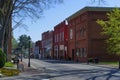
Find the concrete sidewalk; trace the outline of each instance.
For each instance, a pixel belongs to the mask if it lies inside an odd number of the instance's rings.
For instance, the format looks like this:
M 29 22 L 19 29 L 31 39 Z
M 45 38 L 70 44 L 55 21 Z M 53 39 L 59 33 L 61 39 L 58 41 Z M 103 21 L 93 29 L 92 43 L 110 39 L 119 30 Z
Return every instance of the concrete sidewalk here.
M 24 71 L 23 69 L 19 75 L 21 76 L 24 75 L 29 75 L 38 74 L 42 73 L 42 70 L 35 69 L 32 67 L 28 67 L 28 63 L 27 65 L 26 63 L 22 61 L 22 62 L 19 63 L 19 64 L 24 66 Z M 21 66 L 20 67 L 21 69 Z
M 19 75 L 7 77 L 1 77 L 0 80 L 20 80 L 18 79 L 23 80 L 29 80 L 29 78 L 34 77 L 33 78 L 35 77 L 33 76 L 39 76 L 39 79 L 42 80 L 42 79 L 44 76 L 44 74 L 42 74 L 42 71 L 37 69 L 35 69 L 32 67 L 28 67 L 28 65 L 23 61 L 21 62 L 19 62 L 18 66 L 19 66 L 18 70 L 19 68 L 20 70 L 21 71 Z M 22 70 L 21 67 L 22 67 L 24 66 L 24 70 Z M 17 65 L 13 68 L 16 68 L 17 69 Z M 24 78 L 28 78 L 28 79 L 26 79 Z M 23 66 L 21 66 L 21 65 L 22 65 Z

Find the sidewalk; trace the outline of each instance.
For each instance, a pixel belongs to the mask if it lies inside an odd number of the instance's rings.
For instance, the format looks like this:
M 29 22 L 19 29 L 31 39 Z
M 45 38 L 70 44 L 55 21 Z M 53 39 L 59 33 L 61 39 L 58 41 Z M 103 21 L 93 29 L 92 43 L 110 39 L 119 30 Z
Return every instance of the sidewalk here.
M 4 77 L 0 78 L 0 80 L 34 80 L 32 79 L 37 80 L 42 80 L 48 77 L 49 76 L 45 75 L 43 71 L 41 70 L 43 69 L 39 69 L 39 70 L 32 67 L 28 67 L 28 65 L 23 61 L 19 63 L 19 65 L 23 65 L 24 66 L 24 70 L 20 72 L 20 74 L 16 76 Z M 14 68 L 17 68 L 17 64 L 16 67 Z
M 28 63 L 27 65 L 26 63 L 22 61 L 23 62 L 18 63 L 24 66 L 24 70 L 20 72 L 22 73 L 19 74 L 20 76 L 25 75 L 38 74 L 42 73 L 42 71 L 37 69 L 31 68 L 33 67 L 28 67 Z

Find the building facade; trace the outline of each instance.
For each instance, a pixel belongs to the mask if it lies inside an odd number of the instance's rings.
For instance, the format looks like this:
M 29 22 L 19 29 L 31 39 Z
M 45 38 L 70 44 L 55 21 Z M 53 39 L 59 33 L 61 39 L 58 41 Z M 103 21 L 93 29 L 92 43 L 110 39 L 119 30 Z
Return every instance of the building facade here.
M 42 57 L 45 58 L 52 58 L 53 56 L 53 38 L 54 34 L 53 36 L 53 31 L 47 31 L 43 33 L 42 34 Z
M 36 41 L 34 49 L 34 58 L 41 59 L 43 54 L 42 53 L 42 43 L 39 39 L 39 41 Z
M 60 23 L 54 27 L 54 58 L 59 59 L 67 59 L 68 51 L 68 28 L 65 22 L 66 21 L 64 21 Z
M 97 58 L 101 61 L 111 60 L 115 60 L 116 59 L 114 55 L 107 54 L 106 47 L 105 39 L 106 41 L 107 37 L 102 35 L 101 34 L 102 30 L 100 25 L 98 25 L 96 21 L 98 20 L 96 19 L 100 19 L 107 20 L 107 18 L 106 13 L 112 10 L 114 8 L 108 8 L 92 7 L 86 7 L 82 9 L 76 13 L 71 16 L 67 18 L 68 24 L 68 31 L 69 35 L 68 44 L 68 50 L 69 48 L 68 53 L 69 53 L 68 57 L 70 61 L 71 60 L 82 62 L 86 62 L 89 58 Z
M 107 45 L 105 42 L 105 41 L 108 37 L 104 35 L 101 34 L 102 30 L 102 28 L 96 21 L 99 19 L 107 20 L 107 15 L 105 14 L 113 10 L 115 8 L 101 7 L 85 7 L 69 17 L 65 20 L 58 24 L 54 27 L 54 31 L 47 31 L 43 33 L 42 34 L 42 53 L 42 57 L 47 58 L 61 59 L 66 60 L 70 60 L 82 62 L 86 62 L 90 59 L 96 59 L 96 58 L 100 60 L 101 61 L 114 61 L 118 60 L 118 57 L 114 54 L 108 54 L 107 51 Z

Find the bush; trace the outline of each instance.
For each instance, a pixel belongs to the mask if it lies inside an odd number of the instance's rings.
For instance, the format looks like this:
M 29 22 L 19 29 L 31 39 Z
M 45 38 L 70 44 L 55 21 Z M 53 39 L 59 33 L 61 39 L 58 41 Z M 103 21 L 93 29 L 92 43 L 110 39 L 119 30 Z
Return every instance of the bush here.
M 0 49 L 0 68 L 4 67 L 6 61 L 6 57 L 4 52 L 3 54 L 1 47 Z

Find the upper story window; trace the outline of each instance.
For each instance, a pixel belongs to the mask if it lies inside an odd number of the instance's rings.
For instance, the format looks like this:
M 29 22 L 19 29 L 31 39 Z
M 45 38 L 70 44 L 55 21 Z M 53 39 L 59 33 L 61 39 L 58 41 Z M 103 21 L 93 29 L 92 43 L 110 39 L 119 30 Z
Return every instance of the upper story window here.
M 56 42 L 58 42 L 58 33 L 56 36 Z
M 54 40 L 56 43 L 56 39 L 54 35 Z
M 60 34 L 57 34 L 57 42 L 61 41 L 60 40 Z
M 64 32 L 62 32 L 62 36 L 61 37 L 63 42 L 64 40 Z
M 80 28 L 80 37 L 83 37 L 84 36 L 84 32 L 83 28 Z
M 73 39 L 73 29 L 70 29 L 70 39 Z
M 61 37 L 62 38 L 61 32 L 59 35 L 59 39 L 60 43 L 62 41 Z
M 86 34 L 86 29 L 83 27 L 81 27 L 80 30 L 80 37 L 84 37 Z

